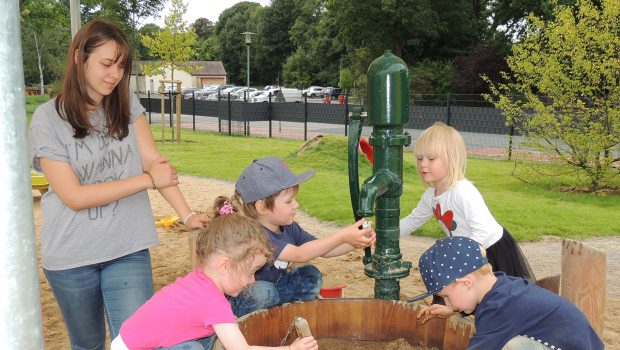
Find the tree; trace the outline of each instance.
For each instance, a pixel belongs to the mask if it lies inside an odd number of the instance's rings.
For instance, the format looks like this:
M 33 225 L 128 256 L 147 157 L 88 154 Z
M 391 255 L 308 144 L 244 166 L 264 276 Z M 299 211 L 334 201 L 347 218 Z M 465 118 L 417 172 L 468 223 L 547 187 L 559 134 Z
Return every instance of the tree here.
M 194 23 L 189 26 L 193 27 L 195 31 L 198 38 L 201 39 L 206 39 L 210 37 L 214 32 L 215 27 L 213 23 L 208 19 L 204 18 L 198 18 Z
M 508 57 L 508 65 L 512 71 L 512 75 L 504 74 L 511 81 L 501 84 L 490 84 L 492 93 L 488 98 L 506 114 L 508 124 L 513 126 L 527 137 L 527 144 L 545 153 L 552 154 L 577 172 L 586 176 L 588 189 L 594 191 L 607 187 L 616 187 L 619 173 L 620 154 L 620 3 L 616 0 L 602 0 L 599 8 L 589 0 L 578 0 L 576 7 L 556 6 L 553 12 L 553 20 L 545 21 L 533 15 L 528 17 L 527 28 L 523 41 L 513 46 L 513 54 Z
M 141 53 L 139 49 L 140 44 L 139 35 L 139 28 L 144 19 L 153 16 L 158 16 L 162 9 L 165 0 L 82 0 L 81 12 L 84 21 L 88 21 L 94 18 L 100 17 L 104 17 L 115 22 L 126 32 L 130 45 L 134 50 L 134 55 L 136 59 L 142 59 Z
M 54 2 L 39 0 L 20 0 L 22 40 L 25 82 L 29 84 L 39 83 L 41 96 L 45 93 L 45 82 L 61 78 L 67 48 L 70 40 L 68 17 L 68 9 L 59 2 Z
M 474 47 L 472 51 L 466 55 L 457 57 L 454 63 L 456 71 L 458 72 L 454 78 L 453 83 L 456 93 L 465 94 L 480 94 L 489 92 L 489 86 L 481 77 L 486 76 L 491 82 L 496 83 L 502 82 L 501 76 L 500 72 L 509 72 L 506 60 L 494 47 L 484 43 L 480 43 Z
M 147 23 L 139 29 L 138 33 L 140 37 L 144 36 L 155 37 L 157 33 L 163 30 L 157 24 L 151 23 Z M 144 45 L 141 40 L 137 43 L 137 47 L 135 49 L 136 54 L 135 60 L 153 60 L 157 58 L 152 56 L 151 56 L 148 49 Z
M 301 5 L 307 1 L 291 0 L 273 0 L 270 6 L 266 8 L 262 11 L 257 32 L 256 58 L 255 62 L 261 67 L 258 79 L 268 84 L 279 82 L 279 78 L 282 74 L 283 66 L 285 62 L 295 51 L 295 47 L 290 37 L 289 33 L 295 22 L 301 14 Z
M 396 56 L 403 57 L 406 48 L 412 52 L 419 52 L 427 41 L 438 37 L 438 15 L 432 8 L 430 0 L 329 0 L 327 6 L 330 16 L 334 19 L 334 23 L 340 28 L 338 39 L 345 43 L 349 52 L 361 46 L 371 47 L 380 52 L 389 48 Z
M 197 41 L 195 47 L 195 53 L 192 59 L 197 60 L 220 60 L 220 45 L 216 35 L 215 34 L 215 25 L 209 20 L 205 18 L 198 18 L 190 27 L 194 28 L 197 36 Z
M 222 12 L 216 25 L 215 30 L 220 45 L 222 61 L 228 75 L 230 82 L 240 85 L 246 83 L 246 46 L 243 39 L 242 33 L 247 31 L 257 33 L 258 21 L 262 8 L 261 4 L 245 1 L 236 4 Z M 252 44 L 252 50 L 256 46 Z
M 194 69 L 189 63 L 189 60 L 194 54 L 193 46 L 196 41 L 196 35 L 193 28 L 186 29 L 186 23 L 182 18 L 186 11 L 187 7 L 182 0 L 172 0 L 170 13 L 164 19 L 164 28 L 152 36 L 142 35 L 142 42 L 148 49 L 151 56 L 159 58 L 159 60 L 150 62 L 145 65 L 144 70 L 146 75 L 160 75 L 165 78 L 167 70 L 171 72 L 171 79 L 174 79 L 174 70 L 183 70 L 192 73 Z

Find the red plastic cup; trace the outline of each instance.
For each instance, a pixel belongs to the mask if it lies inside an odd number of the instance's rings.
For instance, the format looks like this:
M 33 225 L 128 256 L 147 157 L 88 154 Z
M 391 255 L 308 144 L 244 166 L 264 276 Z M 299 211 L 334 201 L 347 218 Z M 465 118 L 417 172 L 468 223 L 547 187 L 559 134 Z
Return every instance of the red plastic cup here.
M 326 287 L 320 288 L 320 294 L 322 298 L 342 298 L 344 297 L 344 293 L 343 289 L 347 287 L 347 285 L 345 284 L 335 286 L 331 287 Z

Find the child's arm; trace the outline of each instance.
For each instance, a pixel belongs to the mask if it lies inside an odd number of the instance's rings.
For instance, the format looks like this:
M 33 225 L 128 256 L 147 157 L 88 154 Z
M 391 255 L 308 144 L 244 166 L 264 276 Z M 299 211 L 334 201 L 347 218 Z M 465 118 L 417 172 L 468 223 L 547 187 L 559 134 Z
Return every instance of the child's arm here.
M 288 244 L 279 255 L 278 259 L 286 261 L 302 263 L 307 262 L 318 257 L 331 257 L 344 254 L 352 250 L 356 247 L 360 248 L 367 247 L 375 243 L 375 231 L 371 228 L 357 229 L 365 222 L 365 218 L 361 220 L 331 235 L 305 243 L 300 246 L 296 246 L 292 244 Z
M 423 325 L 425 323 L 430 319 L 436 317 L 441 318 L 447 318 L 454 315 L 458 315 L 460 313 L 445 305 L 439 304 L 433 304 L 433 305 L 423 308 L 417 316 L 418 319 L 421 319 Z
M 218 338 L 226 350 L 246 350 L 250 349 L 257 350 L 270 349 L 293 350 L 318 350 L 318 345 L 316 341 L 312 336 L 301 338 L 297 338 L 291 345 L 278 347 L 258 346 L 250 346 L 247 342 L 236 323 L 221 323 L 219 324 L 214 324 L 213 326 Z
M 418 204 L 412 211 L 409 215 L 400 220 L 400 235 L 401 237 L 409 235 L 420 227 L 433 216 L 432 200 L 433 196 L 434 190 L 433 188 L 429 188 L 422 196 Z

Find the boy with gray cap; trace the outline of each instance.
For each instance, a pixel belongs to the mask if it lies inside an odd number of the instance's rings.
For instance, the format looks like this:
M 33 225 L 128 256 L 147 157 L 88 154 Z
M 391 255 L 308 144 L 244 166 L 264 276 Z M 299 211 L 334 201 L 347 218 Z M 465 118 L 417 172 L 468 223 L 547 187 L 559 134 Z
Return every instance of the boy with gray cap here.
M 412 299 L 417 300 L 435 294 L 444 298 L 445 305 L 435 304 L 423 309 L 418 316 L 425 322 L 432 317 L 446 318 L 459 312 L 463 312 L 475 315 L 476 334 L 471 339 L 468 349 L 536 350 L 565 349 L 595 350 L 604 349 L 603 343 L 592 328 L 584 314 L 571 302 L 522 278 L 508 276 L 502 272 L 493 273 L 482 248 L 476 241 L 466 237 L 453 236 L 439 240 L 419 257 L 419 270 L 428 292 Z
M 276 157 L 265 157 L 253 161 L 241 174 L 236 183 L 236 192 L 233 198 L 241 203 L 245 214 L 259 221 L 263 226 L 271 241 L 275 261 L 266 263 L 255 275 L 256 282 L 246 288 L 235 298 L 231 300 L 235 315 L 240 317 L 253 311 L 295 301 L 306 301 L 316 299 L 323 281 L 321 273 L 314 265 L 305 265 L 291 270 L 287 269 L 290 263 L 305 263 L 317 257 L 330 257 L 339 256 L 349 252 L 356 248 L 365 248 L 375 243 L 375 232 L 370 228 L 358 229 L 365 223 L 364 219 L 333 234 L 318 239 L 303 229 L 294 220 L 298 205 L 296 198 L 299 185 L 312 177 L 316 171 L 310 170 L 298 175 L 293 174 L 284 161 Z

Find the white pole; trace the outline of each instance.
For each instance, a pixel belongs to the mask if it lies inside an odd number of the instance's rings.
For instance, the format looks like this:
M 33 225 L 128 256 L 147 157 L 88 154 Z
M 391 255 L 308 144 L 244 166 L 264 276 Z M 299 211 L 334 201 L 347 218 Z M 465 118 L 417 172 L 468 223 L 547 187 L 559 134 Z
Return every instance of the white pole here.
M 2 167 L 0 175 L 0 237 L 0 349 L 43 349 L 42 325 L 34 224 L 30 172 L 29 147 L 27 141 L 27 123 L 25 107 L 25 98 L 18 0 L 0 0 L 0 62 L 6 62 L 0 73 L 0 110 L 3 115 L 3 120 L 0 124 L 0 163 Z
M 81 0 L 70 0 L 70 11 L 71 27 L 71 31 L 72 37 L 74 37 L 76 33 L 77 33 L 81 26 L 80 2 L 80 1 Z

